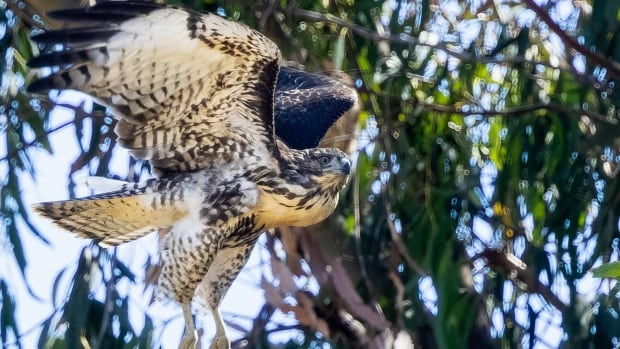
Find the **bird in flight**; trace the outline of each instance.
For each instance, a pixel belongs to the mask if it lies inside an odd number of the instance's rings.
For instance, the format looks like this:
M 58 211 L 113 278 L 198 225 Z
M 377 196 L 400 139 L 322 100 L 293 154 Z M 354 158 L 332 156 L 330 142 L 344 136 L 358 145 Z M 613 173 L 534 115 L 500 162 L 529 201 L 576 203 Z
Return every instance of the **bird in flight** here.
M 354 106 L 357 96 L 354 90 L 328 78 L 283 66 L 280 51 L 274 43 L 257 31 L 213 14 L 205 14 L 145 1 L 107 1 L 88 8 L 56 11 L 49 16 L 74 24 L 66 29 L 48 31 L 33 36 L 33 41 L 63 49 L 42 54 L 29 62 L 30 67 L 53 67 L 53 73 L 32 83 L 28 90 L 38 92 L 54 89 L 73 89 L 89 94 L 117 120 L 115 131 L 119 144 L 137 159 L 149 160 L 154 177 L 140 184 L 101 179 L 97 182 L 111 191 L 78 199 L 37 204 L 34 209 L 63 228 L 103 246 L 115 246 L 141 237 L 153 231 L 160 231 L 160 260 L 162 267 L 156 289 L 157 298 L 175 300 L 182 308 L 186 327 L 180 348 L 193 348 L 196 343 L 195 325 L 192 316 L 192 303 L 206 306 L 214 314 L 216 333 L 211 348 L 224 349 L 230 346 L 218 306 L 229 287 L 245 263 L 250 251 L 262 231 L 285 226 L 307 226 L 323 220 L 334 211 L 340 191 L 347 182 L 351 168 L 350 162 L 341 150 L 315 147 L 331 123 Z

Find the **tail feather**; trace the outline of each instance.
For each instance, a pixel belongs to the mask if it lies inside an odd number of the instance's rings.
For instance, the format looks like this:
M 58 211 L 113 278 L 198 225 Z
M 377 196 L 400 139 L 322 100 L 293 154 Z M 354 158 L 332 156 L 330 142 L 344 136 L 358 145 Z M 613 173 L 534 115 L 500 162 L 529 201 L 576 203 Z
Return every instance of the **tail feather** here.
M 33 210 L 43 216 L 49 218 L 58 226 L 74 233 L 81 237 L 92 239 L 105 246 L 113 246 L 139 238 L 157 229 L 169 227 L 184 216 L 186 212 L 175 205 L 167 204 L 161 199 L 164 194 L 157 192 L 146 192 L 145 188 L 132 184 L 126 184 L 124 189 L 74 200 L 41 203 L 33 205 Z

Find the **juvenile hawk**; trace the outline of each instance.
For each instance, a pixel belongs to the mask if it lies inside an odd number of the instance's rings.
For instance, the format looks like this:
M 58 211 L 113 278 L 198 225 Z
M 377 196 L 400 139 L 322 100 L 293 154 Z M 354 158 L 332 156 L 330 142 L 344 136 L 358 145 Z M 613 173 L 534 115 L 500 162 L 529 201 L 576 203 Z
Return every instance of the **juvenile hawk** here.
M 337 204 L 339 191 L 346 182 L 350 171 L 350 163 L 345 154 L 337 149 L 317 148 L 298 150 L 289 147 L 274 135 L 274 104 L 286 143 L 296 147 L 314 146 L 332 122 L 356 101 L 355 91 L 326 78 L 287 68 L 280 70 L 281 56 L 275 44 L 258 32 L 212 14 L 203 14 L 149 2 L 133 1 L 110 1 L 85 9 L 62 10 L 51 16 L 78 24 L 70 29 L 50 31 L 34 36 L 35 41 L 47 44 L 63 44 L 66 50 L 41 55 L 29 63 L 31 67 L 60 67 L 51 75 L 34 82 L 29 90 L 73 89 L 85 92 L 107 107 L 118 121 L 115 130 L 119 143 L 136 158 L 149 160 L 157 177 L 140 184 L 121 182 L 114 191 L 75 200 L 37 204 L 35 209 L 61 227 L 106 246 L 112 246 L 136 239 L 156 230 L 165 231 L 160 240 L 162 270 L 158 283 L 158 295 L 176 300 L 182 307 L 186 325 L 181 347 L 190 348 L 195 345 L 194 323 L 191 314 L 191 301 L 198 294 L 213 312 L 217 331 L 212 348 L 229 348 L 218 305 L 245 262 L 254 243 L 262 231 L 281 226 L 307 226 L 329 217 Z M 313 126 L 295 133 L 294 122 Z

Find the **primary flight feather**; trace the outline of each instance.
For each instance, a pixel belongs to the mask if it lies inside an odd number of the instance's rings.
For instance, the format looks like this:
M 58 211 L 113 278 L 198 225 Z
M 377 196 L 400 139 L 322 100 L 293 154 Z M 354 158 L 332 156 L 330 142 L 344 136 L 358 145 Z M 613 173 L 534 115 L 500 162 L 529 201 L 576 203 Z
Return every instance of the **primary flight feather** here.
M 314 148 L 329 126 L 356 102 L 355 91 L 324 77 L 281 66 L 281 55 L 275 44 L 255 30 L 212 14 L 204 14 L 143 1 L 109 1 L 89 8 L 60 11 L 52 14 L 57 19 L 79 23 L 78 27 L 41 33 L 33 37 L 35 41 L 46 44 L 62 43 L 66 49 L 41 55 L 29 62 L 31 67 L 58 66 L 52 75 L 36 80 L 28 89 L 34 92 L 52 89 L 75 89 L 89 94 L 108 109 L 117 120 L 115 131 L 120 145 L 137 158 L 149 160 L 156 177 L 143 183 L 112 183 L 113 191 L 80 199 L 38 204 L 35 209 L 61 227 L 106 246 L 112 246 L 138 238 L 156 230 L 165 231 L 160 240 L 162 269 L 157 288 L 158 296 L 176 300 L 182 307 L 187 328 L 180 347 L 191 348 L 195 343 L 191 304 L 198 296 L 214 313 L 217 331 L 212 348 L 229 348 L 222 319 L 217 308 L 228 288 L 244 264 L 254 243 L 262 231 L 283 226 L 307 226 L 323 220 L 333 212 L 350 171 L 350 164 L 345 154 L 337 149 Z

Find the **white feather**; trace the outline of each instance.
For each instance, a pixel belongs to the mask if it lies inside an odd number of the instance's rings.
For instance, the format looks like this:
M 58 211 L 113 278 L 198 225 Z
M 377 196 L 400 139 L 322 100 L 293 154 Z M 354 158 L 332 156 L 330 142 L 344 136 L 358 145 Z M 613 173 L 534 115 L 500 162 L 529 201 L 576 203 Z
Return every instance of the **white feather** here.
M 125 181 L 117 180 L 101 177 L 89 176 L 78 179 L 78 184 L 85 185 L 88 189 L 92 190 L 96 193 L 102 193 L 116 191 L 123 189 L 124 184 L 125 185 L 129 183 Z

